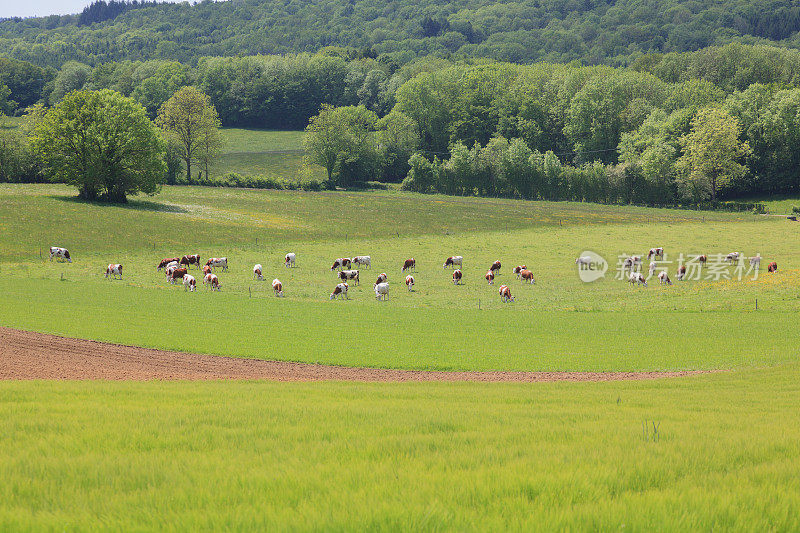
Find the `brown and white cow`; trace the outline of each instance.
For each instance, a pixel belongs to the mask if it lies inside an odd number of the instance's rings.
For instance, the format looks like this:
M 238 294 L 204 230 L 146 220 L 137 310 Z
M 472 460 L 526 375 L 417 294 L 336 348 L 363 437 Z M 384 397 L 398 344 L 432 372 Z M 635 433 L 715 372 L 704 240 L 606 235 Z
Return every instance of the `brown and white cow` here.
M 409 291 L 412 291 L 415 283 L 415 280 L 413 276 L 409 275 L 407 275 L 405 279 L 405 282 Z
M 284 266 L 286 267 L 290 267 L 290 268 L 295 266 L 296 257 L 296 253 L 288 253 L 285 255 L 285 259 Z
M 640 256 L 630 256 L 625 259 L 623 263 L 623 269 L 631 272 L 640 270 L 642 261 Z
M 770 262 L 767 269 L 769 273 L 773 273 L 777 272 L 778 268 L 777 262 L 773 261 L 774 262 Z
M 456 269 L 453 273 L 452 275 L 453 283 L 457 285 L 461 284 L 462 276 L 462 272 L 460 269 Z
M 338 272 L 338 278 L 343 281 L 347 281 L 354 280 L 356 285 L 360 285 L 359 274 L 359 270 L 343 270 Z
M 118 275 L 121 280 L 122 276 L 122 264 L 109 264 L 106 269 L 105 276 L 107 279 L 110 275 L 116 280 Z
M 262 265 L 260 264 L 255 264 L 253 268 L 253 273 L 254 279 L 261 281 L 263 278 Z
M 492 286 L 495 276 L 494 271 L 490 270 L 485 274 L 485 278 L 490 286 L 491 284 Z
M 728 254 L 727 254 L 725 258 L 724 257 L 724 262 L 729 262 L 733 263 L 738 261 L 740 257 L 740 252 L 732 252 Z
M 416 263 L 414 258 L 410 258 L 405 260 L 401 272 L 405 272 L 407 270 L 415 271 L 415 265 Z
M 157 267 L 157 271 L 159 271 L 167 266 L 172 263 L 174 263 L 179 264 L 180 260 L 181 259 L 176 257 L 174 258 L 168 258 L 162 259 Z
M 183 278 L 183 284 L 186 291 L 194 292 L 196 288 L 196 280 L 192 275 L 186 274 Z
M 195 265 L 199 268 L 201 267 L 200 262 L 200 254 L 193 254 L 191 255 L 184 255 L 180 260 L 180 265 L 185 266 L 188 270 L 191 265 Z
M 208 274 L 212 273 L 212 267 L 209 265 L 204 265 L 202 271 L 204 276 Z
M 353 265 L 366 267 L 367 268 L 371 268 L 371 256 L 353 256 L 352 261 Z
M 222 268 L 223 273 L 228 270 L 228 262 L 227 257 L 216 257 L 208 260 L 205 266 L 209 266 L 213 268 Z
M 704 264 L 707 263 L 707 255 L 703 254 L 696 257 L 698 263 Z
M 662 258 L 663 260 L 664 251 L 663 247 L 659 247 L 655 248 L 651 248 L 649 251 L 647 257 L 649 261 L 652 258 Z
M 209 287 L 211 291 L 219 291 L 221 286 L 218 277 L 214 274 L 209 274 L 205 276 L 205 284 Z
M 521 271 L 527 269 L 526 265 L 518 265 L 513 269 L 513 273 L 514 273 L 517 279 L 519 279 Z
M 389 288 L 389 284 L 386 282 L 374 285 L 375 296 L 376 294 L 376 299 L 381 300 L 388 300 Z
M 347 294 L 348 288 L 347 283 L 340 283 L 336 285 L 336 286 L 330 296 L 330 299 L 333 300 L 337 297 L 344 298 L 348 298 Z
M 378 284 L 386 282 L 388 279 L 388 277 L 386 273 L 381 273 L 378 277 L 374 285 L 378 285 Z
M 639 272 L 631 272 L 629 276 L 628 283 L 636 285 L 643 285 L 647 288 L 647 283 L 645 278 L 643 274 Z
M 175 283 L 175 281 L 183 278 L 189 271 L 185 268 L 177 268 L 173 270 L 169 278 L 169 283 Z
M 681 281 L 685 280 L 686 274 L 686 270 L 687 270 L 685 265 L 681 265 L 678 269 L 677 274 L 677 278 L 680 282 Z
M 276 296 L 278 297 L 282 297 L 283 295 L 282 284 L 279 279 L 275 278 L 272 282 L 272 287 Z
M 661 284 L 672 285 L 672 283 L 666 271 L 662 271 L 658 274 L 658 278 Z
M 58 260 L 62 261 L 66 260 L 67 262 L 71 263 L 71 259 L 70 252 L 66 248 L 60 247 L 51 246 L 49 250 L 50 260 L 52 261 L 54 257 Z
M 492 274 L 498 275 L 501 268 L 501 263 L 499 260 L 495 260 L 497 261 L 494 261 L 489 270 L 494 273 Z
M 457 266 L 459 267 L 463 267 L 463 256 L 451 256 L 446 259 L 443 268 L 450 266 L 454 268 Z
M 345 268 L 349 269 L 351 266 L 351 258 L 337 258 L 333 263 L 331 270 L 332 271 L 337 269 L 341 270 Z
M 179 265 L 175 264 L 170 264 L 165 268 L 165 272 L 166 278 L 169 282 L 173 273 L 179 268 L 180 268 Z
M 535 283 L 535 280 L 531 271 L 526 269 L 525 269 L 520 272 L 520 278 L 523 282 L 527 281 L 530 285 L 531 284 Z
M 501 302 L 505 303 L 510 301 L 514 301 L 514 297 L 511 295 L 511 291 L 507 285 L 501 285 L 499 289 L 499 293 L 501 298 Z

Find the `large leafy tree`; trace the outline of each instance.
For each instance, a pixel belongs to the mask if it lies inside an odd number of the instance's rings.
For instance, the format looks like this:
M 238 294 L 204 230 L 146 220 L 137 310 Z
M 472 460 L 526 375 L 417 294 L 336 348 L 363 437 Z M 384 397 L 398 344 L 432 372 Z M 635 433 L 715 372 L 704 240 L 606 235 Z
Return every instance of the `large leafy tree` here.
M 219 144 L 219 133 L 220 121 L 216 110 L 207 95 L 195 87 L 189 86 L 180 89 L 168 100 L 160 108 L 156 122 L 164 131 L 171 144 L 185 164 L 187 180 L 191 180 L 192 164 L 196 162 L 204 162 L 206 170 L 214 158 Z
M 87 199 L 101 198 L 124 203 L 127 196 L 141 192 L 153 194 L 158 191 L 166 169 L 164 162 L 164 144 L 157 129 L 148 118 L 143 107 L 133 100 L 111 90 L 96 91 L 75 91 L 65 96 L 62 101 L 39 117 L 34 124 L 31 141 L 33 153 L 40 160 L 44 170 L 53 180 L 69 183 L 78 188 L 80 197 Z

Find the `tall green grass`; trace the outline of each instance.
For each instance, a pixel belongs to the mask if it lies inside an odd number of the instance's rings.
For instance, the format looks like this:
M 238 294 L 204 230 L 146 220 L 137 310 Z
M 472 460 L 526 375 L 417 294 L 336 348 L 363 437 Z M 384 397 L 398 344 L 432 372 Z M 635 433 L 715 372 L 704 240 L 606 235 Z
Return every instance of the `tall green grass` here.
M 232 172 L 246 176 L 280 178 L 291 181 L 298 180 L 303 168 L 303 131 L 270 131 L 234 128 L 224 128 L 220 131 L 223 142 L 222 153 L 212 169 L 212 176 L 221 176 Z M 320 180 L 327 178 L 325 170 L 316 164 L 305 170 L 305 178 Z

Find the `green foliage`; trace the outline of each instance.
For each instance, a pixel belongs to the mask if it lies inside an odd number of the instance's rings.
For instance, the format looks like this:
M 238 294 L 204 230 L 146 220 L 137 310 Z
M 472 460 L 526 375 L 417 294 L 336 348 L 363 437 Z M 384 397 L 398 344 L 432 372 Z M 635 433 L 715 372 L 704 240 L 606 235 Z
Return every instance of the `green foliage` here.
M 102 198 L 117 202 L 125 202 L 127 196 L 139 193 L 153 194 L 158 191 L 166 169 L 163 161 L 164 146 L 158 133 L 140 104 L 111 90 L 97 91 L 76 91 L 69 94 L 40 118 L 34 126 L 32 141 L 32 151 L 51 178 L 76 186 L 83 199 Z

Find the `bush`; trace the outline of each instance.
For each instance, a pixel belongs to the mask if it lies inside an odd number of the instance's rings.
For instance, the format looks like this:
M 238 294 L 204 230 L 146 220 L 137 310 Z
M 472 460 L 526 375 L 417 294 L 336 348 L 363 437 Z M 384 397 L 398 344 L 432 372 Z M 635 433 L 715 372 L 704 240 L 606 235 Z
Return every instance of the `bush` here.
M 792 213 L 796 214 L 800 214 L 800 207 L 796 206 L 792 206 Z
M 211 177 L 205 176 L 198 178 L 193 178 L 190 184 L 186 179 L 182 177 L 176 180 L 176 185 L 196 185 L 214 187 L 227 187 L 261 189 L 318 191 L 327 189 L 327 182 L 312 180 L 291 181 L 280 178 L 255 176 L 244 176 L 234 172 L 230 172 L 220 177 Z

